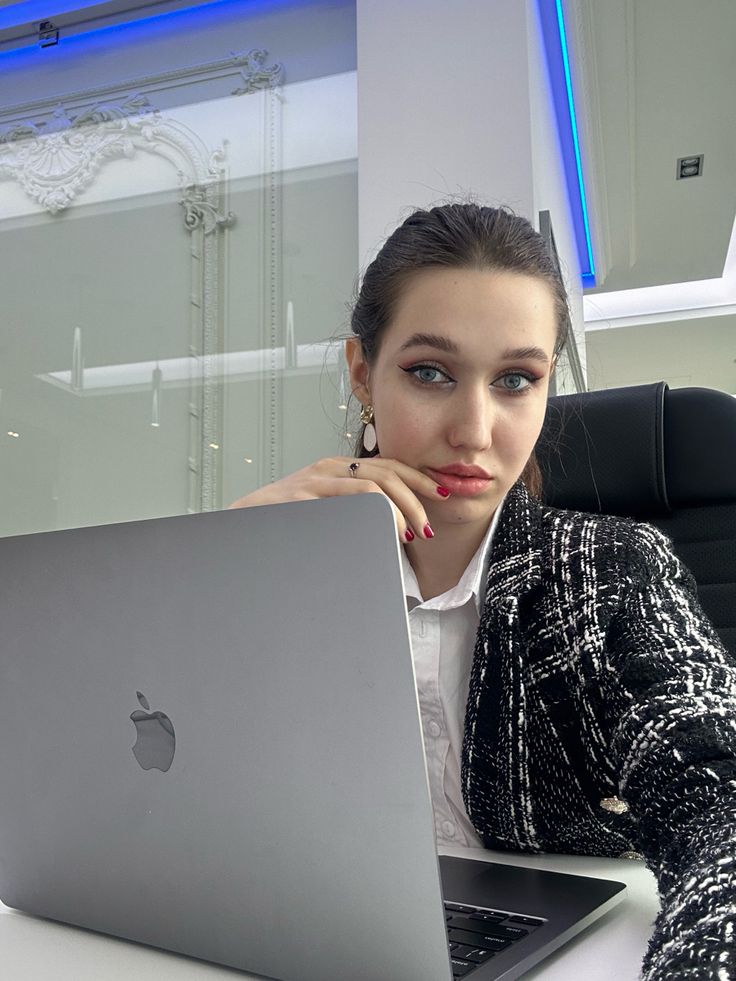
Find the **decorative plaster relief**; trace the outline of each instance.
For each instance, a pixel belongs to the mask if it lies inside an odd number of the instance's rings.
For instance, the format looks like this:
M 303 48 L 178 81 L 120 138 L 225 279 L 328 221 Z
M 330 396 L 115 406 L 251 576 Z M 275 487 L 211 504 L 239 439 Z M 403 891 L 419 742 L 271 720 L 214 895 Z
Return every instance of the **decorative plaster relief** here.
M 15 180 L 36 203 L 52 214 L 57 214 L 70 206 L 93 181 L 107 161 L 122 158 L 133 160 L 140 150 L 168 158 L 184 180 L 200 182 L 216 180 L 218 176 L 213 157 L 192 133 L 173 120 L 164 118 L 151 107 L 146 96 L 135 95 L 120 103 L 100 104 L 77 115 L 71 114 L 61 105 L 54 109 L 52 122 L 42 126 L 30 121 L 0 133 L 0 178 Z

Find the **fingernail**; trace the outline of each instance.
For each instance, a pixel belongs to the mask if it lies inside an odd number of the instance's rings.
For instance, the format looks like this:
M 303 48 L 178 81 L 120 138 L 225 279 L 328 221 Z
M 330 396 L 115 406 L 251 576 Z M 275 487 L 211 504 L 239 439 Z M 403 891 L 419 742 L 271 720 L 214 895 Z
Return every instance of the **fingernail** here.
M 446 488 L 442 486 L 437 486 L 437 493 L 444 498 L 450 497 L 450 491 Z
M 434 533 L 429 523 L 426 523 L 423 530 L 424 534 L 426 538 L 430 539 L 434 537 Z
M 405 536 L 404 536 L 407 542 L 410 542 L 414 540 L 415 536 L 411 529 L 407 529 L 405 532 Z

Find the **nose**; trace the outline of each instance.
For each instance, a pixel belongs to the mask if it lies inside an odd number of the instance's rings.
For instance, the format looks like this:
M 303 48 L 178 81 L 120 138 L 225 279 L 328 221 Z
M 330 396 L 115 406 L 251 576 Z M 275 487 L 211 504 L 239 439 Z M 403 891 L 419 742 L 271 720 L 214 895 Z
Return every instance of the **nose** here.
M 492 445 L 495 416 L 494 404 L 487 387 L 483 385 L 463 391 L 457 390 L 455 394 L 448 423 L 448 440 L 451 446 L 476 451 L 486 450 Z

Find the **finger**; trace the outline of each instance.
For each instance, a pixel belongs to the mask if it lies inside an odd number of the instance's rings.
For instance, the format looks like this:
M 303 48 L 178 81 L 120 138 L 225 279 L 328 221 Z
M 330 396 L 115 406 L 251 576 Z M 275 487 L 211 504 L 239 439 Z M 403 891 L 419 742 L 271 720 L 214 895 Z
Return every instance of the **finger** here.
M 400 476 L 406 485 L 412 489 L 416 494 L 427 497 L 431 500 L 443 500 L 450 496 L 450 492 L 434 479 L 421 471 L 395 459 L 387 458 L 381 458 L 376 456 L 358 461 L 361 465 L 367 464 L 371 467 L 376 466 L 393 472 Z M 370 476 L 374 476 L 372 468 Z
M 412 468 L 401 465 L 401 473 L 394 466 L 398 461 L 383 461 L 383 465 L 379 465 L 361 460 L 357 475 L 359 482 L 374 481 L 386 495 L 396 506 L 402 514 L 409 529 L 412 533 L 406 540 L 411 541 L 416 537 L 428 540 L 432 538 L 433 534 L 424 505 L 415 488 L 407 484 L 406 479 L 412 480 L 413 484 L 426 488 L 428 484 L 433 487 L 437 486 L 434 481 Z M 415 478 L 422 478 L 421 482 Z
M 396 473 L 417 493 L 432 498 L 446 499 L 450 492 L 430 476 L 417 469 L 394 458 L 384 458 L 377 454 L 371 457 L 365 457 L 357 459 L 352 457 L 333 457 L 320 460 L 317 465 L 322 468 L 323 473 L 339 472 L 344 467 L 348 473 L 351 467 L 357 464 L 358 470 L 354 476 L 365 475 L 367 471 L 374 479 L 379 467 L 381 472 L 387 471 Z
M 338 477 L 326 477 L 313 480 L 310 484 L 310 490 L 314 497 L 347 496 L 353 494 L 374 493 L 379 494 L 388 500 L 394 513 L 400 542 L 404 544 L 415 539 L 415 533 L 410 527 L 404 514 L 393 499 L 374 481 L 367 479 L 357 479 Z

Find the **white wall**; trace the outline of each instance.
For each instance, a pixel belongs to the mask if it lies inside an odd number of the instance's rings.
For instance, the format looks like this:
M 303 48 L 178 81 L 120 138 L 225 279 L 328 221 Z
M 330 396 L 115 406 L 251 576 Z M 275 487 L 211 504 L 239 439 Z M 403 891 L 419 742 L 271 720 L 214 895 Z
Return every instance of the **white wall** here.
M 529 216 L 533 206 L 531 133 L 529 123 L 529 89 L 526 68 L 526 9 L 520 0 L 496 0 L 482 3 L 477 0 L 357 0 L 359 159 L 359 253 L 363 262 L 368 261 L 381 241 L 413 206 L 425 206 L 452 195 L 474 194 L 489 204 L 504 203 Z
M 584 346 L 580 270 L 570 224 L 569 209 L 537 16 L 535 0 L 497 0 L 481 3 L 476 0 L 357 0 L 359 196 L 359 254 L 365 267 L 384 238 L 413 207 L 426 206 L 452 196 L 460 198 L 470 195 L 487 204 L 507 204 L 538 226 L 538 210 L 550 210 L 561 260 L 566 274 L 578 344 Z

